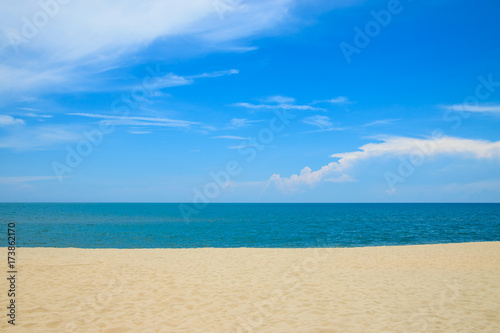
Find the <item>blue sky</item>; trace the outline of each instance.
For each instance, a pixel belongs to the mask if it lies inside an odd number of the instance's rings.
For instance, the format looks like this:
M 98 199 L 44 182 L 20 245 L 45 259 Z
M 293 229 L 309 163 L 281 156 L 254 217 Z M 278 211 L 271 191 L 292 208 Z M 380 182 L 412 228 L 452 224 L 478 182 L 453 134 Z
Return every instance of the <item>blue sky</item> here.
M 500 23 L 500 4 L 495 1 L 306 1 L 284 0 L 256 1 L 220 0 L 147 1 L 135 2 L 44 0 L 0 4 L 0 201 L 251 202 L 500 202 Z

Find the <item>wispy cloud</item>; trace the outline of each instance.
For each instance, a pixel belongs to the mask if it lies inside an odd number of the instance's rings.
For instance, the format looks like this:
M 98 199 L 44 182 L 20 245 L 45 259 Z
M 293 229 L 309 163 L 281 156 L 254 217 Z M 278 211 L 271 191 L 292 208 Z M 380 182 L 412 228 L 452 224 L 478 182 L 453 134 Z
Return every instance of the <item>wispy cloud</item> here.
M 294 110 L 317 111 L 326 111 L 325 109 L 311 106 L 310 105 L 306 105 L 284 104 L 278 104 L 274 105 L 266 104 L 261 104 L 239 103 L 235 103 L 234 106 L 246 108 L 251 109 L 263 109 L 270 110 L 277 109 Z
M 108 124 L 118 125 L 141 126 L 151 126 L 174 127 L 178 127 L 187 128 L 196 125 L 204 125 L 202 123 L 183 120 L 178 120 L 166 118 L 135 117 L 133 116 L 115 116 L 99 114 L 79 113 L 68 113 L 68 115 L 86 117 L 91 118 L 104 119 L 108 120 Z
M 0 138 L 0 148 L 7 148 L 19 150 L 45 149 L 85 139 L 82 133 L 82 128 L 68 125 L 49 125 L 32 128 L 25 126 L 11 131 Z
M 229 69 L 231 70 L 215 71 L 217 72 L 206 73 L 190 76 L 186 77 L 189 79 L 204 78 L 212 78 L 216 77 L 227 76 L 237 74 L 239 73 L 239 70 L 233 69 Z
M 350 104 L 354 102 L 349 101 L 348 97 L 340 96 L 335 98 L 322 100 L 316 100 L 311 104 L 327 104 L 325 103 L 334 104 Z
M 320 115 L 316 115 L 314 116 L 308 117 L 303 119 L 302 121 L 306 124 L 315 126 L 320 128 L 321 129 L 326 129 L 331 128 L 333 127 L 333 123 L 331 122 L 329 117 Z
M 134 131 L 128 131 L 128 133 L 133 134 L 141 135 L 142 134 L 149 134 L 153 132 L 149 131 L 138 131 L 132 130 Z
M 306 134 L 322 132 L 339 131 L 343 130 L 346 128 L 339 127 L 335 127 L 334 125 L 327 116 L 315 115 L 316 116 L 307 117 L 302 120 L 303 123 L 314 126 L 318 127 L 319 129 L 301 132 L 298 134 Z
M 54 116 L 50 115 L 41 114 L 29 113 L 25 113 L 23 114 L 19 114 L 24 117 L 37 118 L 51 118 Z
M 249 120 L 245 118 L 232 118 L 228 127 L 229 128 L 239 128 L 248 126 L 254 123 L 262 122 L 264 120 Z
M 455 111 L 462 111 L 478 113 L 500 113 L 500 105 L 481 105 L 459 104 L 455 104 L 453 105 L 446 105 L 442 107 L 445 109 Z
M 295 98 L 291 97 L 277 95 L 275 96 L 270 96 L 266 98 L 265 97 L 262 101 L 266 103 L 270 103 L 287 104 L 291 104 L 295 103 Z
M 274 184 L 284 190 L 296 189 L 296 188 L 304 185 L 313 186 L 327 177 L 333 174 L 340 173 L 344 174 L 347 169 L 364 160 L 384 156 L 397 156 L 414 153 L 418 149 L 426 152 L 427 156 L 440 155 L 457 155 L 465 158 L 480 159 L 485 159 L 500 158 L 500 141 L 494 142 L 482 140 L 475 140 L 452 137 L 444 137 L 436 139 L 419 139 L 404 137 L 389 137 L 378 143 L 371 143 L 361 146 L 357 151 L 333 154 L 331 157 L 338 158 L 338 162 L 331 162 L 315 171 L 308 167 L 303 168 L 299 174 L 295 174 L 288 177 L 281 177 L 280 174 L 273 174 L 269 180 L 269 184 Z
M 40 109 L 25 107 L 17 107 L 17 109 L 26 111 L 30 111 L 34 112 L 41 111 Z
M 80 81 L 79 90 L 95 87 L 95 81 L 87 79 L 110 68 L 120 67 L 123 59 L 146 49 L 154 42 L 162 45 L 169 50 L 169 56 L 175 56 L 173 52 L 179 52 L 184 55 L 223 51 L 245 52 L 255 49 L 244 44 L 243 38 L 265 33 L 285 21 L 288 16 L 288 9 L 294 5 L 294 0 L 259 0 L 245 3 L 245 6 L 236 6 L 221 20 L 212 0 L 193 0 L 175 1 L 145 0 L 139 4 L 129 1 L 117 3 L 112 0 L 75 2 L 69 4 L 57 2 L 57 10 L 54 17 L 48 17 L 48 23 L 36 28 L 36 32 L 27 38 L 23 37 L 21 29 L 24 23 L 23 17 L 31 18 L 37 12 L 44 13 L 39 1 L 32 0 L 21 3 L 11 2 L 0 10 L 0 47 L 3 52 L 0 82 L 0 91 L 37 91 L 44 88 L 49 89 L 64 83 L 69 84 Z M 168 45 L 180 37 L 188 41 L 182 49 L 176 48 L 168 49 Z M 232 73 L 220 73 L 220 75 L 227 75 Z M 218 75 L 213 73 L 206 76 Z
M 382 125 L 392 124 L 393 123 L 402 119 L 381 119 L 383 120 L 378 120 L 364 124 L 361 126 L 368 127 Z

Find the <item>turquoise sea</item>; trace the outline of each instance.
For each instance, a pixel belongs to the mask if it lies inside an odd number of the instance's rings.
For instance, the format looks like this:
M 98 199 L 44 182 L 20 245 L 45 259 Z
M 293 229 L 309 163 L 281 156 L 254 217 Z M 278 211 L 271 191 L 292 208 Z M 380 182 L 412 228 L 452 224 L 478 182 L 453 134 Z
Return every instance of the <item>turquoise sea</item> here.
M 129 248 L 178 248 L 211 247 L 345 247 L 491 241 L 500 241 L 500 204 L 307 204 L 209 204 L 190 216 L 189 220 L 185 219 L 178 204 L 172 203 L 0 203 L 0 220 L 5 237 L 3 243 L 7 245 L 7 224 L 16 223 L 16 241 L 18 246 L 25 247 Z

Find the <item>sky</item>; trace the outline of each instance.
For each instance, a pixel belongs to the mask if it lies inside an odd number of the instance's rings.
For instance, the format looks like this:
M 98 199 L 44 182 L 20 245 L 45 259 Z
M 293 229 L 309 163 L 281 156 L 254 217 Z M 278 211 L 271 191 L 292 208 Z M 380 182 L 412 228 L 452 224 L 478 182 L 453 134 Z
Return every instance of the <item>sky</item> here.
M 169 0 L 122 1 L 32 0 L 21 2 L 1 2 L 0 11 L 0 202 L 186 202 L 198 207 L 211 202 L 500 202 L 500 5 L 499 1 L 404 0 L 374 1 L 348 0 Z

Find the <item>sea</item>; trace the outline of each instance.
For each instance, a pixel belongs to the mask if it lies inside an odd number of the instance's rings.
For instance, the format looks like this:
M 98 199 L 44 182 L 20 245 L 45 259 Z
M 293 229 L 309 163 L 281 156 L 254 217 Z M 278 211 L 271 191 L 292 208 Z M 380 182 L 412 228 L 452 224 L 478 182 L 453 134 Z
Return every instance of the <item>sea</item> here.
M 285 203 L 213 203 L 191 209 L 186 217 L 186 205 L 171 203 L 0 203 L 0 242 L 7 246 L 7 228 L 15 227 L 16 245 L 20 247 L 131 248 L 195 248 L 206 247 L 229 248 L 237 247 L 268 248 L 351 247 L 406 245 L 468 242 L 500 241 L 500 204 L 494 203 Z

